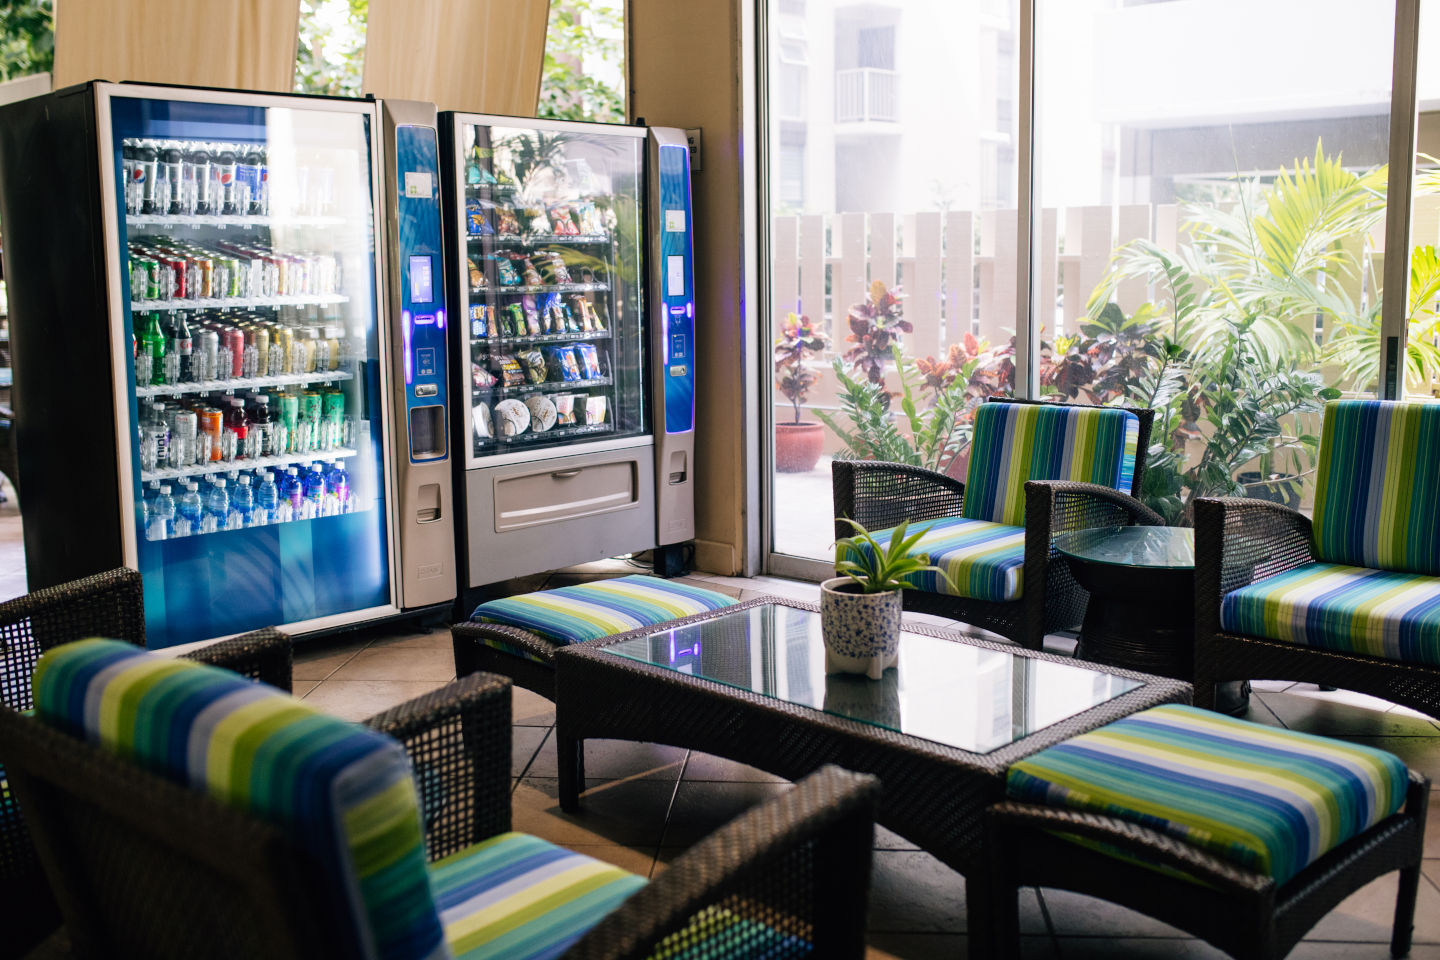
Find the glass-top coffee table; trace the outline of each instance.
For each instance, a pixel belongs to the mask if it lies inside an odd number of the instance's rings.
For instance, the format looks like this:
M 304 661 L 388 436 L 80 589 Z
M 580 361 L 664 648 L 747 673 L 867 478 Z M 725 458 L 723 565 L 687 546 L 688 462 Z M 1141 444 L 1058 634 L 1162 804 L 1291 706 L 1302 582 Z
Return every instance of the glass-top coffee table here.
M 1189 684 L 972 639 L 927 626 L 905 624 L 898 665 L 877 682 L 853 675 L 827 675 L 817 607 L 771 596 L 663 625 L 560 649 L 556 657 L 556 726 L 562 808 L 577 810 L 584 777 L 579 745 L 589 737 L 648 741 L 701 750 L 795 780 L 828 763 L 879 776 L 884 785 L 879 818 L 884 825 L 969 876 L 981 866 L 982 811 L 1003 796 L 1005 770 L 1014 761 L 1067 738 L 1159 703 L 1190 701 Z

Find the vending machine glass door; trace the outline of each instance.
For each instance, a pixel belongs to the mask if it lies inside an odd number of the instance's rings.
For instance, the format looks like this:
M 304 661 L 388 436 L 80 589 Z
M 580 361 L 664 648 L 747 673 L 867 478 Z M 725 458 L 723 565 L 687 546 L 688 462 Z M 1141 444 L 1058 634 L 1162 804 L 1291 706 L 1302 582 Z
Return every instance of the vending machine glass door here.
M 228 635 L 268 625 L 320 623 L 392 603 L 386 484 L 381 350 L 377 305 L 375 108 L 370 104 L 343 105 L 286 98 L 211 93 L 208 100 L 119 95 L 108 98 L 123 311 L 116 339 L 126 354 L 119 404 L 129 404 L 135 551 L 144 580 L 148 640 L 153 647 Z

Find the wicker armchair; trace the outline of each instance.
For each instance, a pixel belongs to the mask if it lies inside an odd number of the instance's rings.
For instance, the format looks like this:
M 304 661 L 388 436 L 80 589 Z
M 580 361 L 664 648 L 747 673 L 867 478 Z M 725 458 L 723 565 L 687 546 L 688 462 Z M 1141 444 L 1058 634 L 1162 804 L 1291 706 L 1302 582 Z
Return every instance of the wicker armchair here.
M 39 853 L 63 909 L 72 950 L 80 956 L 142 955 L 151 957 L 292 958 L 336 955 L 316 926 L 323 894 L 301 878 L 315 875 L 280 829 L 42 723 L 7 712 L 0 719 L 0 752 L 11 760 L 15 788 L 32 818 Z M 829 767 L 797 785 L 796 789 L 747 813 L 689 851 L 571 946 L 563 956 L 581 958 L 649 957 L 660 946 L 705 941 L 710 934 L 730 937 L 716 957 L 752 957 L 751 928 L 787 933 L 814 956 L 861 957 L 876 782 L 872 779 Z M 502 677 L 477 672 L 365 722 L 399 740 L 416 770 L 428 858 L 433 861 L 510 829 L 510 682 Z M 276 636 L 255 645 L 257 661 L 234 649 L 219 652 L 242 672 L 255 677 L 273 663 Z
M 1195 510 L 1196 595 L 1195 704 L 1213 706 L 1217 681 L 1259 679 L 1303 681 L 1371 694 L 1440 718 L 1440 623 L 1432 609 L 1440 595 L 1440 538 L 1431 519 L 1412 515 L 1434 501 L 1433 481 L 1440 473 L 1435 438 L 1440 437 L 1440 408 L 1433 404 L 1344 401 L 1327 404 L 1318 461 L 1315 520 L 1275 503 L 1239 498 L 1197 499 Z M 1411 443 L 1397 470 L 1388 470 L 1384 447 L 1393 442 Z M 1388 610 L 1369 610 L 1364 595 L 1389 591 Z M 1391 503 L 1384 516 L 1371 503 Z M 1411 494 L 1412 481 L 1424 488 L 1424 494 Z M 1417 456 L 1427 450 L 1435 463 Z
M 1140 489 L 1154 413 L 1149 410 L 1128 410 L 1138 421 L 1133 476 L 1126 492 L 1096 483 L 1055 480 L 1035 476 L 1024 484 L 1023 582 L 1026 586 L 1020 598 L 1008 601 L 956 596 L 919 588 L 902 591 L 904 609 L 944 616 L 992 631 L 1032 649 L 1039 649 L 1047 632 L 1076 627 L 1084 614 L 1088 593 L 1074 581 L 1067 560 L 1052 547 L 1055 536 L 1069 530 L 1113 525 L 1162 524 L 1162 519 L 1134 498 Z M 853 519 L 875 532 L 906 522 L 912 524 L 965 516 L 966 483 L 929 469 L 884 462 L 836 460 L 831 464 L 835 517 Z M 990 404 L 1031 404 L 1087 410 L 1112 409 L 1076 404 L 1056 404 L 991 397 Z M 990 467 L 978 462 L 972 449 L 969 483 Z M 854 532 L 838 519 L 835 526 L 837 540 Z

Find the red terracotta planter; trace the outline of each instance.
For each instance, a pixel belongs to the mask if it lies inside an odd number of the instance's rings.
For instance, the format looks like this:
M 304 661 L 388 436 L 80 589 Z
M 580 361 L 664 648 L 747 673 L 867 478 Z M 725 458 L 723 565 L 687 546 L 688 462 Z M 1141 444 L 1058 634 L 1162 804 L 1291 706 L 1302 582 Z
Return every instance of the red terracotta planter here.
M 777 471 L 784 473 L 803 472 L 813 470 L 823 450 L 824 434 L 823 425 L 817 422 L 776 422 L 775 427 L 775 466 Z

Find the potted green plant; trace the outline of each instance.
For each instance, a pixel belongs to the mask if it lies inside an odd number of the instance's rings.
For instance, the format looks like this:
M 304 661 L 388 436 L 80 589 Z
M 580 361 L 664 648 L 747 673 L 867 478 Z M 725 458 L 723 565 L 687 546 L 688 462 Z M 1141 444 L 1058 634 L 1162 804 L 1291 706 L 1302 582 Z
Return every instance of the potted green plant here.
M 828 336 L 813 323 L 808 316 L 798 316 L 792 312 L 786 317 L 781 336 L 774 341 L 774 359 L 777 389 L 790 401 L 794 411 L 794 420 L 790 422 L 777 421 L 775 425 L 775 469 L 782 473 L 804 472 L 814 469 L 823 449 L 824 429 L 821 423 L 801 420 L 801 407 L 820 375 L 806 365 L 807 358 L 817 355 L 828 346 Z
M 942 569 L 929 563 L 925 556 L 910 556 L 910 551 L 930 528 L 925 527 L 911 535 L 905 522 L 895 528 L 887 544 L 880 544 L 862 524 L 847 518 L 839 518 L 856 530 L 854 536 L 838 539 L 835 569 L 841 575 L 821 583 L 821 613 L 822 633 L 826 649 L 826 673 L 859 673 L 876 680 L 897 661 L 901 611 L 901 591 L 911 586 L 905 578 L 924 572 L 934 571 L 948 584 L 954 584 Z

